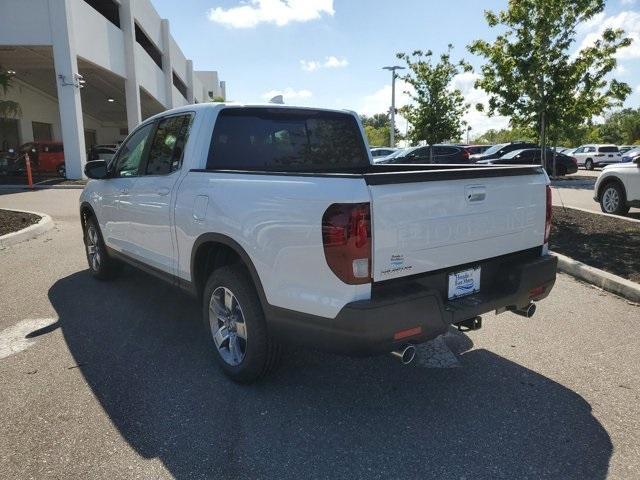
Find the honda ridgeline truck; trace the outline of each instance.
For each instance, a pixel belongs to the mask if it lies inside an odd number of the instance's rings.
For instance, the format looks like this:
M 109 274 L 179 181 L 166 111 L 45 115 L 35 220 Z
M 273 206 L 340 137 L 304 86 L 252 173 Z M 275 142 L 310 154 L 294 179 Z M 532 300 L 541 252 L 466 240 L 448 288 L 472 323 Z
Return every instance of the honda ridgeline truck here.
M 275 105 L 252 106 L 201 104 L 167 111 L 146 120 L 129 135 L 111 161 L 99 160 L 86 163 L 87 184 L 80 198 L 80 211 L 90 273 L 98 279 L 113 278 L 123 261 L 156 275 L 192 293 L 201 302 L 204 327 L 214 355 L 224 372 L 237 382 L 253 382 L 274 367 L 282 343 L 291 342 L 352 355 L 369 355 L 393 351 L 407 363 L 414 355 L 414 346 L 446 332 L 451 325 L 478 327 L 481 313 L 509 310 L 530 317 L 537 302 L 547 296 L 556 278 L 556 258 L 547 253 L 552 208 L 549 180 L 541 166 L 427 165 L 373 165 L 361 123 L 356 113 Z

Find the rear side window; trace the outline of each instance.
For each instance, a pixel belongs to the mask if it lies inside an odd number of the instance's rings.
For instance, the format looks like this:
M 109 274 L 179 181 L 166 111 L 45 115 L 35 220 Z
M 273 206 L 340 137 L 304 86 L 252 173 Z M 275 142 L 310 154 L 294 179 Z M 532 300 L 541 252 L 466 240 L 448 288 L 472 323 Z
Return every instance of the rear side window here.
M 604 147 L 599 147 L 599 152 L 604 153 L 617 153 L 618 151 L 618 147 L 616 146 L 602 146 Z
M 435 148 L 434 146 L 434 155 L 444 156 L 448 156 L 456 154 L 459 150 L 457 147 L 440 146 L 436 146 Z
M 328 112 L 309 110 L 258 108 L 243 108 L 221 110 L 215 126 L 207 164 L 207 169 L 222 169 L 284 171 L 338 171 L 369 166 L 368 155 L 357 123 L 353 116 L 337 112 Z

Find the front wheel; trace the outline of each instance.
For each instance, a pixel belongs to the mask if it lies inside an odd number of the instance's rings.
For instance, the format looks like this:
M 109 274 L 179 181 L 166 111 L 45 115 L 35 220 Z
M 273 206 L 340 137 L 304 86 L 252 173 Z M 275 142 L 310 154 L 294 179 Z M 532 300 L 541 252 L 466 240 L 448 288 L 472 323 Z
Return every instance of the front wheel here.
M 615 183 L 611 183 L 606 185 L 600 197 L 600 202 L 601 210 L 605 213 L 619 215 L 624 215 L 628 213 L 630 208 L 626 203 L 626 201 L 624 193 L 619 185 Z
M 57 169 L 57 172 L 58 176 L 62 178 L 66 178 L 66 166 L 63 162 Z
M 249 384 L 264 376 L 276 366 L 279 355 L 279 347 L 269 333 L 260 301 L 253 283 L 243 267 L 237 264 L 217 268 L 208 279 L 203 296 L 203 319 L 211 350 L 224 373 L 235 382 Z
M 588 158 L 585 162 L 585 166 L 586 170 L 593 170 L 594 168 L 593 160 L 589 159 Z

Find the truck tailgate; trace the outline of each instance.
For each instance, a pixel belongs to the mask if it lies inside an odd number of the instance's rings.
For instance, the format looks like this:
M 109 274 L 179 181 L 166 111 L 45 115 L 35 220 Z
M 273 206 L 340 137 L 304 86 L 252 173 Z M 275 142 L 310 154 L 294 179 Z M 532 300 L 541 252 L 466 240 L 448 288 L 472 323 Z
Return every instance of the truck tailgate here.
M 478 261 L 542 245 L 544 240 L 547 177 L 539 170 L 533 169 L 519 175 L 471 178 L 469 174 L 461 178 L 433 179 L 417 176 L 415 182 L 407 181 L 406 173 L 402 182 L 391 180 L 387 183 L 379 180 L 369 183 L 372 209 L 373 279 L 379 281 L 427 272 Z

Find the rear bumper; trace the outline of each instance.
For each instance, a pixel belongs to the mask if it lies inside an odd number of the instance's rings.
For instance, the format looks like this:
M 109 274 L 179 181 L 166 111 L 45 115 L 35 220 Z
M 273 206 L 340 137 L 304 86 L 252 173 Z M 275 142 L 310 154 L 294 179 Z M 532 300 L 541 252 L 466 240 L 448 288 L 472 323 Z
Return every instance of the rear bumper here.
M 486 289 L 477 294 L 451 301 L 447 300 L 444 282 L 448 277 L 449 271 L 437 273 L 427 277 L 419 277 L 396 283 L 388 288 L 384 287 L 378 294 L 375 289 L 371 299 L 353 302 L 346 305 L 333 320 L 274 307 L 269 308 L 267 314 L 269 324 L 276 336 L 285 341 L 330 351 L 352 355 L 369 355 L 388 352 L 406 343 L 416 344 L 432 339 L 448 330 L 450 325 L 500 308 L 525 306 L 532 300 L 540 300 L 546 297 L 555 283 L 557 260 L 556 256 L 547 255 L 523 261 L 506 260 L 502 263 L 487 265 L 492 282 Z M 415 334 L 398 340 L 393 337 L 397 332 L 413 330 Z M 530 298 L 530 290 L 543 287 L 534 298 Z

